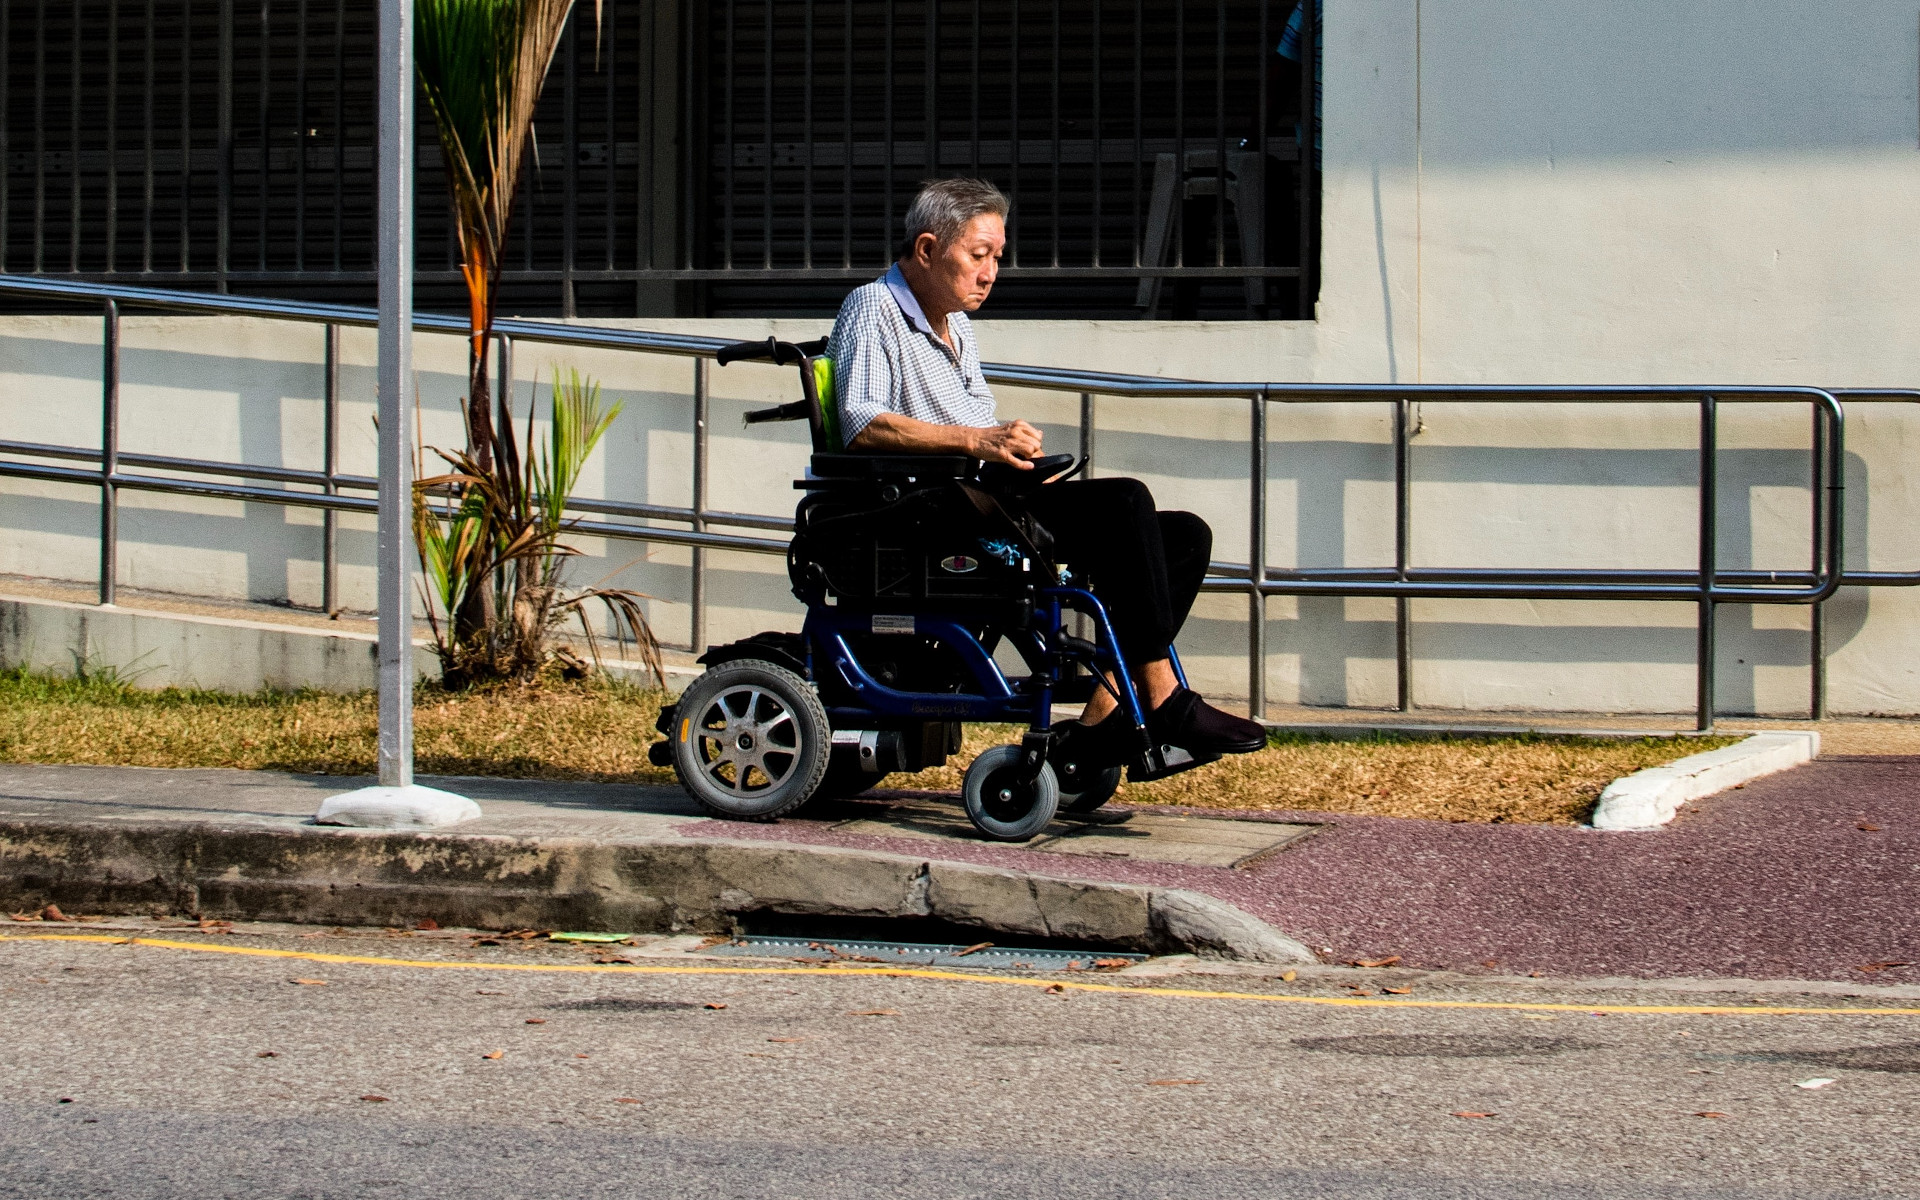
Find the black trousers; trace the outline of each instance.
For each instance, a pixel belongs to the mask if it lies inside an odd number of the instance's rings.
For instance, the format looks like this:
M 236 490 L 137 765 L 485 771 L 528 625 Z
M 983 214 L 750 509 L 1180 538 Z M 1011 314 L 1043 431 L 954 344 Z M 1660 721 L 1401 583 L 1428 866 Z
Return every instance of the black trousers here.
M 1190 512 L 1157 510 L 1151 492 L 1142 482 L 1124 477 L 1062 482 L 1041 487 L 1028 502 L 1029 509 L 1055 537 L 1055 557 L 1090 582 L 1107 609 L 1127 662 L 1132 665 L 1166 657 L 1194 602 L 1211 558 L 1212 533 L 1205 521 Z

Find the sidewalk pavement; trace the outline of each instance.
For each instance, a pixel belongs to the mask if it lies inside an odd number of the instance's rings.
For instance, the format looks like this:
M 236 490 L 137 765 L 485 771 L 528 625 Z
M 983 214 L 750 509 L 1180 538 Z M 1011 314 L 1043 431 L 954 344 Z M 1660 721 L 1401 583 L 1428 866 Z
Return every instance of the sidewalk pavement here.
M 1520 974 L 1833 980 L 1869 985 L 1920 981 L 1920 756 L 1834 756 L 1689 805 L 1672 825 L 1651 833 L 1604 833 L 1576 827 L 1456 824 L 1320 813 L 1223 813 L 1110 806 L 1093 825 L 1061 825 L 1027 847 L 988 844 L 968 837 L 952 796 L 886 791 L 765 825 L 705 820 L 677 788 L 503 780 L 435 780 L 481 801 L 486 817 L 433 835 L 469 847 L 508 838 L 697 842 L 708 839 L 813 857 L 828 883 L 854 860 L 900 862 L 874 850 L 944 864 L 1007 869 L 1030 881 L 1080 880 L 1171 896 L 1200 893 L 1257 917 L 1335 962 L 1400 956 L 1403 966 Z M 116 837 L 161 827 L 297 830 L 322 796 L 363 781 L 261 772 L 0 766 L 0 826 L 53 823 Z

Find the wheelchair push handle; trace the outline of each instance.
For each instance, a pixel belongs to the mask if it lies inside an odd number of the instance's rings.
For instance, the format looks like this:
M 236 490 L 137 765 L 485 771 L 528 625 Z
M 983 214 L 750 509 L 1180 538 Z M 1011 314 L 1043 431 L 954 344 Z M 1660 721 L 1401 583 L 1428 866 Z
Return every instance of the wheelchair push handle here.
M 717 365 L 725 366 L 738 361 L 769 360 L 779 365 L 799 364 L 809 357 L 818 356 L 824 349 L 825 339 L 798 344 L 783 342 L 771 336 L 762 341 L 734 343 L 715 352 Z

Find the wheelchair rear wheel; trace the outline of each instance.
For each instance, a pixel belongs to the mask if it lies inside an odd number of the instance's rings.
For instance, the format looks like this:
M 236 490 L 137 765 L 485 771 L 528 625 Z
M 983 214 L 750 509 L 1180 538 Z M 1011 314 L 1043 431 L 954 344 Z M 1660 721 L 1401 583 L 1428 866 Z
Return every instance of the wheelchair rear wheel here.
M 978 756 L 966 771 L 963 784 L 963 798 L 968 817 L 977 830 L 988 839 L 1022 843 L 1036 836 L 1053 820 L 1059 805 L 1059 789 L 1051 764 L 1042 764 L 1038 775 L 1030 782 L 1020 781 L 1020 746 L 993 746 Z
M 827 769 L 831 734 L 828 718 L 816 694 L 799 676 L 780 666 L 760 660 L 735 660 L 709 670 L 689 685 L 675 709 L 679 727 L 670 736 L 673 764 L 684 789 L 703 807 L 722 818 L 769 821 L 797 807 L 814 793 Z

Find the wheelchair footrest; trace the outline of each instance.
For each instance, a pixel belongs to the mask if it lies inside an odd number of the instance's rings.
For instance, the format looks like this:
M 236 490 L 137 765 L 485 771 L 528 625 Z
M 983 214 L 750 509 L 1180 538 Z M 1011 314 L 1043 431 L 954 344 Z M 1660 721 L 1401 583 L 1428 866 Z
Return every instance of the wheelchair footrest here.
M 1223 756 L 1217 753 L 1195 754 L 1181 747 L 1168 744 L 1151 747 L 1142 762 L 1137 762 L 1128 768 L 1128 782 L 1141 783 L 1166 778 L 1217 761 Z

